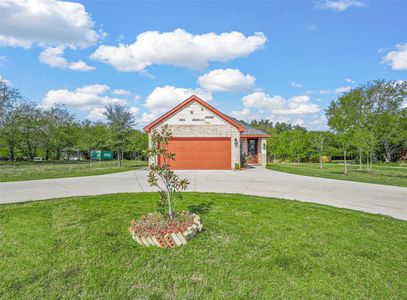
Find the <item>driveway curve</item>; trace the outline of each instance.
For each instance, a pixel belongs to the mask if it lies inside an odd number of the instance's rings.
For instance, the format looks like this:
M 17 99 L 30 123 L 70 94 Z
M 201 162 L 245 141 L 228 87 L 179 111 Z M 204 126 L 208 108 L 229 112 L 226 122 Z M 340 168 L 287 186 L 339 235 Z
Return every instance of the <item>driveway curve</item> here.
M 179 176 L 189 179 L 190 183 L 188 191 L 204 192 L 235 193 L 259 196 L 273 197 L 310 202 L 392 216 L 398 219 L 407 220 L 407 188 L 355 182 L 304 176 L 285 173 L 269 170 L 262 167 L 241 171 L 178 171 Z M 148 185 L 146 169 L 128 172 L 97 176 L 10 182 L 0 183 L 0 204 L 74 196 L 96 195 L 114 193 L 155 191 Z

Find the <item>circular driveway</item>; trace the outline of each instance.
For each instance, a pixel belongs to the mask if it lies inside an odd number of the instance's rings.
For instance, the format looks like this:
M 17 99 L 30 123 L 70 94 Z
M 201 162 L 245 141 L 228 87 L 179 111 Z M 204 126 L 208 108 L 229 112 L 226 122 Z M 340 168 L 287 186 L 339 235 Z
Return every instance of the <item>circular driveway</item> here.
M 355 182 L 296 175 L 269 170 L 261 167 L 240 171 L 178 171 L 179 176 L 189 179 L 190 183 L 188 191 L 205 192 L 234 193 L 272 197 L 311 202 L 391 216 L 400 219 L 407 220 L 407 188 Z M 63 197 L 129 192 L 140 192 L 155 191 L 148 185 L 146 169 L 128 172 L 97 176 L 10 182 L 0 183 L 0 204 Z

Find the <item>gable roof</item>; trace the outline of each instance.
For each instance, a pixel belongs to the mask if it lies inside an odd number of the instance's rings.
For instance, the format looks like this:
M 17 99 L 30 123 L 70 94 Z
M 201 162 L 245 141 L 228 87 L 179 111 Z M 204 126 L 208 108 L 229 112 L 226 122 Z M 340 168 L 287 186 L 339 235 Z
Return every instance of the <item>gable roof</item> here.
M 190 103 L 194 101 L 198 102 L 201 105 L 214 113 L 229 123 L 238 128 L 239 132 L 243 132 L 245 130 L 244 128 L 240 123 L 233 119 L 225 115 L 195 95 L 193 95 L 160 117 L 142 129 L 146 132 L 150 132 L 151 129 L 155 126 L 161 122 L 162 122 Z
M 239 121 L 233 118 L 232 118 L 235 122 L 239 123 L 243 128 L 244 126 L 244 132 L 241 133 L 241 137 L 269 137 L 271 136 L 267 133 L 263 131 L 251 126 L 247 123 L 243 121 Z

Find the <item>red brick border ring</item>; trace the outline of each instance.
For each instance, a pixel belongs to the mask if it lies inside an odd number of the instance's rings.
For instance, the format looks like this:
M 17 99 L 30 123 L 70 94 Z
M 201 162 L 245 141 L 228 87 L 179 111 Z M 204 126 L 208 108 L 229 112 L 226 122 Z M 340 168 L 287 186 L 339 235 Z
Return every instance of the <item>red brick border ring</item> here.
M 165 235 L 158 234 L 154 235 L 144 235 L 136 234 L 130 226 L 129 231 L 135 241 L 139 244 L 143 246 L 154 246 L 162 248 L 174 248 L 183 245 L 187 244 L 195 235 L 203 230 L 203 224 L 201 221 L 199 216 L 195 214 L 192 214 L 194 218 L 193 220 L 193 224 L 187 228 L 183 232 L 179 231 L 174 231 L 170 233 L 166 233 Z

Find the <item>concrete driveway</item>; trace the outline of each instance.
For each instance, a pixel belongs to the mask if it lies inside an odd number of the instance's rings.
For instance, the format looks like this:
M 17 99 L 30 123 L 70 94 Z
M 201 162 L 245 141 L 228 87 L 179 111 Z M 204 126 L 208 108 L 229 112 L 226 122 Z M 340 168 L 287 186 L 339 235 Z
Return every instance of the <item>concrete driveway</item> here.
M 407 220 L 407 188 L 380 185 L 310 177 L 284 173 L 268 170 L 262 167 L 240 171 L 179 171 L 179 176 L 188 178 L 190 182 L 189 191 L 206 192 L 238 193 L 242 194 L 275 197 L 323 204 L 332 206 L 388 215 L 400 219 Z M 62 197 L 105 194 L 111 193 L 152 191 L 147 182 L 147 170 L 138 170 L 129 172 L 97 176 L 13 182 L 0 183 L 0 203 L 9 203 Z

